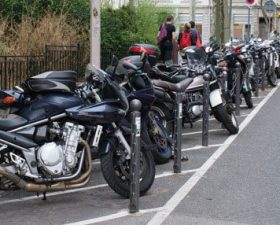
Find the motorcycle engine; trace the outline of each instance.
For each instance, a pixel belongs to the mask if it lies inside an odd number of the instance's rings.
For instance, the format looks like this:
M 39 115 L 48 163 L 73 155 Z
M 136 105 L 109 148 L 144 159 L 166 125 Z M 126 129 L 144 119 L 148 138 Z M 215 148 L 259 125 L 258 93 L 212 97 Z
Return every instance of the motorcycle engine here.
M 38 159 L 40 163 L 40 165 L 47 174 L 56 176 L 62 174 L 64 165 L 63 158 L 64 160 L 64 155 L 63 151 L 62 146 L 58 145 L 54 142 L 50 142 L 52 143 L 47 143 L 40 147 L 38 151 Z
M 76 154 L 79 141 L 81 134 L 84 131 L 84 127 L 80 125 L 76 125 L 67 121 L 61 129 L 57 124 L 54 129 L 51 129 L 51 134 L 54 136 L 59 136 L 60 141 L 59 143 L 53 142 L 47 143 L 41 146 L 38 150 L 37 157 L 39 162 L 39 166 L 47 176 L 59 176 L 67 173 L 76 166 L 78 160 Z

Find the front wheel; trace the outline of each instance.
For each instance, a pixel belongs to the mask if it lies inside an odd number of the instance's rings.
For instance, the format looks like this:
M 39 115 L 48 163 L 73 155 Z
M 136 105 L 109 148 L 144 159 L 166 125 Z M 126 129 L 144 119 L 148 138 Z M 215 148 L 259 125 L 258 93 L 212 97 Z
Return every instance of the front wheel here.
M 214 116 L 218 121 L 220 121 L 229 132 L 231 134 L 237 134 L 239 130 L 239 127 L 238 122 L 233 112 L 228 112 L 226 105 L 220 104 L 212 109 Z
M 114 140 L 110 146 L 109 152 L 101 157 L 101 167 L 103 175 L 109 186 L 117 193 L 125 198 L 129 198 L 130 188 L 129 184 L 130 182 L 129 176 L 130 172 L 130 160 L 126 159 L 124 151 L 125 151 L 123 145 L 116 140 Z M 148 150 L 142 148 L 140 152 L 140 196 L 144 195 L 151 187 L 154 181 L 155 175 L 155 165 L 152 153 Z
M 253 108 L 253 104 L 252 95 L 250 91 L 248 92 L 244 92 L 242 93 L 246 103 L 248 107 L 249 108 Z
M 268 77 L 268 83 L 273 87 L 277 86 L 277 75 L 274 69 L 271 69 L 271 72 Z

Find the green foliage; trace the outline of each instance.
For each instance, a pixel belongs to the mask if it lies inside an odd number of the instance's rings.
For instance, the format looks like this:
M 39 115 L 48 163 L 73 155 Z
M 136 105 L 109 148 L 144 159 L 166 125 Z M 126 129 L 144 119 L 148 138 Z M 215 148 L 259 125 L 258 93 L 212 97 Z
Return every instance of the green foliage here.
M 156 44 L 156 35 L 159 29 L 160 24 L 163 22 L 169 12 L 168 10 L 164 9 L 157 8 L 151 1 L 145 0 L 141 0 L 137 6 L 130 6 L 132 5 L 125 6 L 119 9 L 113 9 L 109 6 L 102 8 L 101 30 L 102 38 L 101 36 L 102 44 L 102 64 L 104 68 L 110 61 L 112 54 L 116 54 L 118 57 L 122 57 L 126 55 L 128 51 L 129 46 L 134 43 L 143 43 Z
M 74 21 L 78 21 L 83 26 L 89 27 L 90 23 L 89 21 L 90 13 L 90 2 L 87 0 L 1 0 L 0 6 L 0 10 L 2 17 L 11 19 L 19 24 L 24 16 L 28 16 L 34 18 L 32 19 L 37 19 L 41 18 L 49 12 L 56 14 L 67 14 L 70 22 Z
M 112 54 L 122 57 L 127 54 L 128 46 L 134 43 L 147 43 L 156 44 L 156 35 L 160 25 L 164 20 L 170 11 L 156 7 L 153 1 L 145 0 L 138 0 L 136 6 L 129 5 L 118 9 L 111 9 L 110 0 L 102 0 L 101 25 L 102 64 L 107 66 L 111 59 Z M 90 11 L 90 0 L 0 0 L 0 17 L 9 22 L 9 24 L 13 31 L 13 27 L 20 27 L 27 17 L 31 21 L 30 25 L 34 27 L 38 26 L 38 23 L 47 15 L 65 15 L 67 19 L 66 22 L 74 28 L 72 29 L 78 29 L 79 39 L 77 42 L 82 42 L 82 45 L 89 46 Z M 0 38 L 0 48 L 4 49 L 5 44 L 4 42 L 5 38 Z

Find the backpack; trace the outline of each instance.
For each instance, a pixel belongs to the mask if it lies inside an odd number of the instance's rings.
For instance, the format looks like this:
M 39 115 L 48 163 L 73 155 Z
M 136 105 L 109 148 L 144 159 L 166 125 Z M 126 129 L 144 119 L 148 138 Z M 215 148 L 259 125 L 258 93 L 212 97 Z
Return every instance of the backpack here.
M 199 32 L 197 32 L 196 45 L 198 47 L 202 47 L 201 37 L 200 36 Z
M 165 23 L 163 24 L 162 25 L 160 31 L 160 33 L 158 37 L 157 36 L 157 40 L 158 44 L 165 40 L 167 36 L 167 32 L 166 25 Z
M 197 30 L 191 30 L 191 35 L 196 35 L 196 46 L 198 47 L 202 47 L 202 44 L 200 34 Z
M 179 47 L 181 50 L 185 48 L 186 47 L 192 46 L 191 45 L 191 32 L 183 32 L 182 35 L 182 37 L 180 41 Z

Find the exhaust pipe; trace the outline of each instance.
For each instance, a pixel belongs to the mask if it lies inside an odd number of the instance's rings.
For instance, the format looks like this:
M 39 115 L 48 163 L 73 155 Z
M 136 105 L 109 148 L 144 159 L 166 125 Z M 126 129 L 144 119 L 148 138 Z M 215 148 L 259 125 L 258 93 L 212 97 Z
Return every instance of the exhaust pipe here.
M 11 181 L 18 187 L 28 192 L 46 192 L 63 190 L 82 187 L 87 184 L 90 178 L 90 174 L 92 169 L 92 163 L 90 147 L 87 142 L 80 138 L 80 142 L 85 146 L 86 152 L 86 157 L 85 162 L 86 172 L 84 173 L 78 178 L 71 181 L 64 181 L 56 183 L 52 185 L 38 184 L 26 182 L 25 180 L 14 174 L 10 172 L 5 168 L 2 166 L 0 166 L 0 175 L 4 176 L 6 178 Z

